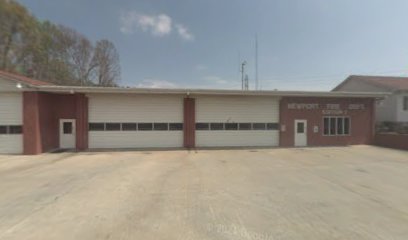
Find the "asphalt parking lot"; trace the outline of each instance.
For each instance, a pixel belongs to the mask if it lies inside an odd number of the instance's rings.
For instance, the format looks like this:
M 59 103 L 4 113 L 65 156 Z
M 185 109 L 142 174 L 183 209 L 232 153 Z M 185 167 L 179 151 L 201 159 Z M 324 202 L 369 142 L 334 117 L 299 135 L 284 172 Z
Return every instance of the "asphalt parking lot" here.
M 233 150 L 163 151 L 76 153 L 45 154 L 38 156 L 12 156 L 0 155 L 0 239 L 194 239 L 354 239 L 399 239 L 408 240 L 408 152 L 368 146 L 295 149 L 253 149 Z

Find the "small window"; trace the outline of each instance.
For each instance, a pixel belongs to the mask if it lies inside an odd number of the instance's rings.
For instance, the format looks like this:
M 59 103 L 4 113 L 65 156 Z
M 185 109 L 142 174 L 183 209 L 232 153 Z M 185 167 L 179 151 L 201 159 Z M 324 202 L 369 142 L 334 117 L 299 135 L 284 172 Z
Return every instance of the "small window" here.
M 211 123 L 210 125 L 210 129 L 213 130 L 224 130 L 224 123 Z
M 300 133 L 305 133 L 305 126 L 304 122 L 297 122 L 297 129 L 296 127 L 297 131 L 295 132 Z
M 169 130 L 168 129 L 168 123 L 154 123 L 154 130 L 165 131 Z
M 345 135 L 349 135 L 350 133 L 350 118 L 344 118 L 344 133 Z
M 103 123 L 89 123 L 89 131 L 104 131 L 105 129 L 105 124 Z
M 0 134 L 7 134 L 7 126 L 2 126 L 4 125 L 0 126 Z
M 137 129 L 137 124 L 135 123 L 122 123 L 122 131 L 136 131 Z
M 337 119 L 337 135 L 343 135 L 344 133 L 344 123 L 343 119 L 345 118 L 340 117 L 338 118 Z
M 265 130 L 266 128 L 266 124 L 264 123 L 253 123 L 253 130 Z
M 21 134 L 22 132 L 22 126 L 18 125 L 12 125 L 10 126 L 9 127 L 9 134 Z
M 209 130 L 209 123 L 196 123 L 196 130 Z
M 153 130 L 153 124 L 151 123 L 138 123 L 138 130 L 145 131 L 149 131 Z
M 239 123 L 239 130 L 251 130 L 251 123 Z
M 120 131 L 121 127 L 120 125 L 122 124 L 119 123 L 106 123 L 105 126 L 106 127 L 106 131 Z
M 326 117 L 324 119 L 324 127 L 323 134 L 325 135 L 329 135 L 330 118 Z
M 330 135 L 336 135 L 336 118 L 330 118 L 330 132 L 329 130 Z
M 279 124 L 277 123 L 268 123 L 266 124 L 267 126 L 266 125 L 267 130 L 278 130 L 279 128 Z
M 238 123 L 225 123 L 225 130 L 238 130 Z
M 72 122 L 63 122 L 63 134 L 72 134 Z
M 404 96 L 403 99 L 403 110 L 408 111 L 408 96 Z
M 183 130 L 183 124 L 181 123 L 169 123 L 169 130 L 172 131 L 176 131 Z

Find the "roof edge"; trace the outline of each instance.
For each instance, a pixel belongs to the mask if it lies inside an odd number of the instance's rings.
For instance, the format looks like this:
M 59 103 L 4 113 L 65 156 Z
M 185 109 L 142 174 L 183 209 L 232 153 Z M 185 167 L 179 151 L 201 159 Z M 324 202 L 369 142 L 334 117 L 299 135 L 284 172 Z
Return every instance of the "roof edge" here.
M 338 91 L 334 92 L 318 91 L 289 91 L 267 90 L 262 90 L 258 91 L 252 90 L 247 91 L 239 90 L 213 89 L 195 89 L 173 88 L 170 89 L 166 88 L 131 88 L 109 87 L 92 87 L 70 86 L 36 86 L 37 91 L 60 93 L 71 93 L 69 94 L 78 93 L 106 93 L 129 94 L 165 94 L 194 95 L 226 95 L 249 96 L 256 96 L 299 97 L 345 97 L 368 98 L 383 98 L 390 93 L 354 92 L 346 92 Z

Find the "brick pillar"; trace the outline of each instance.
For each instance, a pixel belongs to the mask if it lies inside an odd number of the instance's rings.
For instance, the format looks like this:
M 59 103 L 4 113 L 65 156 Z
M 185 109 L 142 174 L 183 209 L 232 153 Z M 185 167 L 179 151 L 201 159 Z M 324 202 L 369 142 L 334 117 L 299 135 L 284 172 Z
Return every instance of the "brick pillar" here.
M 88 149 L 88 98 L 83 94 L 76 94 L 76 149 L 80 151 Z
M 39 154 L 42 152 L 41 141 L 40 121 L 39 116 L 39 94 L 36 92 L 23 92 L 23 149 L 24 154 L 29 155 Z
M 194 98 L 190 98 L 186 97 L 188 98 L 184 98 L 184 125 L 183 123 L 184 129 L 183 127 L 184 135 L 184 147 L 189 148 L 194 148 L 195 146 L 195 100 Z

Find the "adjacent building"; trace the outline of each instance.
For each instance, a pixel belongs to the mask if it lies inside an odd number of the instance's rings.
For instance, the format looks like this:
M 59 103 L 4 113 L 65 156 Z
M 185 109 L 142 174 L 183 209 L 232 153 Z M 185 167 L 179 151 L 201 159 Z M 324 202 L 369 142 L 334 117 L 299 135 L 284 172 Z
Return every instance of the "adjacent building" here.
M 349 92 L 385 92 L 390 94 L 376 105 L 376 122 L 387 122 L 403 124 L 408 124 L 408 77 L 397 77 L 375 76 L 360 76 L 352 75 L 332 90 L 336 92 L 340 91 Z
M 214 90 L 210 89 L 162 89 L 56 86 L 10 73 L 0 72 L 0 153 L 37 154 L 62 148 L 84 151 L 89 149 L 162 148 L 249 147 L 331 146 L 336 145 L 369 144 L 373 141 L 376 100 L 384 98 L 382 93 L 337 92 L 269 91 Z

